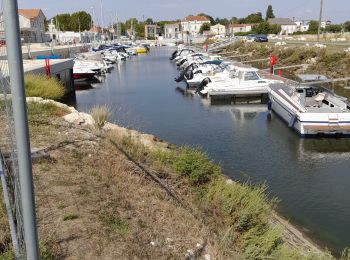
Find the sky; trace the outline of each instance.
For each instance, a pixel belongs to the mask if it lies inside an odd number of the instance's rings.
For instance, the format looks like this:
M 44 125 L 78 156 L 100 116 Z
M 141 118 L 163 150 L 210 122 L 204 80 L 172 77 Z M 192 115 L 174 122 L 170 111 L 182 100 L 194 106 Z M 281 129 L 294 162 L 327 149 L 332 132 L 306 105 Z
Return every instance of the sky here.
M 157 21 L 162 20 L 170 20 L 181 19 L 187 15 L 191 14 L 206 13 L 214 17 L 227 18 L 236 17 L 241 18 L 255 12 L 261 12 L 265 15 L 268 4 L 273 6 L 275 16 L 283 18 L 292 18 L 305 20 L 318 19 L 320 4 L 320 0 L 220 0 L 118 0 L 102 0 L 103 19 L 104 25 L 109 24 L 118 16 L 119 21 L 123 21 L 131 17 L 135 17 L 139 20 L 145 19 L 150 17 Z M 101 0 L 18 0 L 19 8 L 41 8 L 48 19 L 59 13 L 69 13 L 82 10 L 89 12 L 90 14 L 95 13 L 95 22 L 99 24 L 101 20 Z M 350 0 L 324 0 L 324 10 L 323 14 L 324 20 L 330 20 L 334 23 L 340 23 L 350 20 Z

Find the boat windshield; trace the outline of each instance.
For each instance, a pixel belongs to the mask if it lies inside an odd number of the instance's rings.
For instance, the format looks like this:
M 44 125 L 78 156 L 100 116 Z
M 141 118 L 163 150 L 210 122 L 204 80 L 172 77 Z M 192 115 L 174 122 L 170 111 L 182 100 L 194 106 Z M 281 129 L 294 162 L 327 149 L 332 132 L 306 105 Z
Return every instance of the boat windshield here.
M 258 74 L 256 73 L 258 72 L 253 71 L 250 71 L 246 72 L 244 76 L 244 80 L 248 81 L 249 80 L 259 80 L 260 78 Z
M 214 69 L 215 74 L 216 73 L 221 72 L 225 69 L 219 66 L 216 66 Z

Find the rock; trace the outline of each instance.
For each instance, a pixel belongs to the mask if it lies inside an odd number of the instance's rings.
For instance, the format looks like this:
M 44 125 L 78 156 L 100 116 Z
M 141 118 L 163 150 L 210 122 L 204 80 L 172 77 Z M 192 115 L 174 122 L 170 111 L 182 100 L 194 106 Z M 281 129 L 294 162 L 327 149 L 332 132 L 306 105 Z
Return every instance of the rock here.
M 26 100 L 27 102 L 31 102 L 38 103 L 44 100 L 42 99 L 44 98 L 38 97 L 27 97 Z
M 232 179 L 227 179 L 226 182 L 226 184 L 230 185 L 235 183 L 234 182 Z
M 318 44 L 318 43 L 314 45 L 314 47 L 321 48 L 326 48 L 327 46 L 323 44 Z
M 287 45 L 287 43 L 282 41 L 281 43 L 280 41 L 275 43 L 276 46 L 280 46 Z
M 95 122 L 91 115 L 84 113 L 75 112 L 68 114 L 63 117 L 66 121 L 72 124 L 83 125 L 95 125 Z
M 306 63 L 311 64 L 313 65 L 317 63 L 317 58 L 315 57 L 316 58 L 311 58 L 306 61 Z
M 190 249 L 186 251 L 188 252 L 185 254 L 185 259 L 188 260 L 193 259 L 194 255 L 194 254 L 193 250 Z
M 205 254 L 204 257 L 205 260 L 211 260 L 211 258 L 209 254 Z
M 66 121 L 72 124 L 76 124 L 79 125 L 84 123 L 84 120 L 80 117 L 78 112 L 76 113 L 72 113 L 68 114 L 63 117 Z
M 86 113 L 79 113 L 79 115 L 84 121 L 83 125 L 91 125 L 91 126 L 95 125 L 95 121 L 91 115 Z

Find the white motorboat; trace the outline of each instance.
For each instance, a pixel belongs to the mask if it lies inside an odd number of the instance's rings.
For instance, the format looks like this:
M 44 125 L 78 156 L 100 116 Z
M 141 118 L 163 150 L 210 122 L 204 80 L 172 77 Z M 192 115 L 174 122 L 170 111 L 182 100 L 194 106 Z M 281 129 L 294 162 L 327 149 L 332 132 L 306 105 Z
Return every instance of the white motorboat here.
M 84 66 L 74 66 L 73 69 L 73 79 L 77 81 L 80 80 L 86 80 L 94 78 L 94 77 L 96 74 L 96 72 L 89 69 Z
M 244 96 L 258 96 L 262 94 L 267 94 L 267 88 L 270 84 L 275 83 L 281 82 L 283 81 L 261 78 L 258 73 L 259 70 L 254 68 L 248 67 L 236 67 L 227 77 L 223 78 L 220 77 L 212 80 L 210 78 L 206 78 L 203 82 L 198 90 L 201 94 L 211 96 L 231 95 Z
M 326 89 L 320 87 L 300 86 L 289 86 L 285 84 L 273 84 L 268 87 L 269 99 L 270 97 L 269 107 L 285 121 L 288 123 L 288 126 L 298 132 L 302 136 L 323 134 L 326 135 L 333 135 L 337 134 L 348 135 L 350 134 L 350 105 L 346 100 L 346 98 L 338 96 Z
M 211 81 L 215 81 L 226 78 L 229 78 L 230 74 L 234 68 L 231 62 L 225 62 L 225 63 L 221 63 L 220 65 L 209 64 L 199 65 L 194 69 L 193 68 L 193 73 L 189 73 L 185 75 L 185 79 L 189 87 L 198 87 L 202 82 L 205 78 L 209 78 Z

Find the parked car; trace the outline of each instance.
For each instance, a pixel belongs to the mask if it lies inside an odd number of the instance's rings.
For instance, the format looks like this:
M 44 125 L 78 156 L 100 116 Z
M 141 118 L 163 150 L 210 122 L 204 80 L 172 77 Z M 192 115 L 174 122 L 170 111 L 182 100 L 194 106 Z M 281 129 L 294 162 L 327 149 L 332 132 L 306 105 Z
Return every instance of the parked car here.
M 254 41 L 257 42 L 268 42 L 268 37 L 266 35 L 260 34 L 259 35 L 255 35 Z
M 255 41 L 255 39 L 256 35 L 254 34 L 250 34 L 246 36 L 245 39 L 246 42 L 251 42 Z

